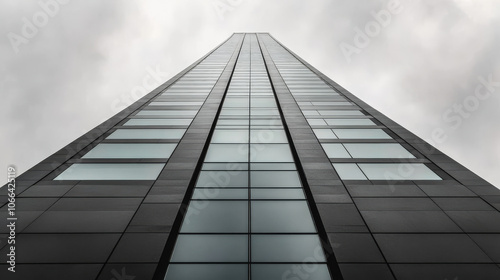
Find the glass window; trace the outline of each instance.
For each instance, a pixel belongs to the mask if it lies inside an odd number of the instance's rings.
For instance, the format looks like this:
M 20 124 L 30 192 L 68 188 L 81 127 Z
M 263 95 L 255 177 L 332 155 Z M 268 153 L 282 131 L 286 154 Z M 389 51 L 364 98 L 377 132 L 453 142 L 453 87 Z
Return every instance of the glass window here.
M 388 134 L 381 129 L 333 129 L 333 131 L 337 136 L 340 139 L 392 139 Z
M 345 126 L 353 126 L 372 125 L 376 125 L 369 119 L 325 119 L 325 120 L 328 125 Z
M 344 147 L 340 144 L 325 143 L 321 143 L 322 146 L 326 153 L 329 158 L 351 158 L 351 157 Z
M 329 96 L 338 96 L 338 93 L 330 89 L 304 89 L 304 91 L 300 93 L 296 92 L 295 94 L 302 95 L 310 96 L 310 95 Z
M 248 262 L 248 242 L 247 235 L 220 235 L 180 234 L 177 239 L 171 260 L 173 262 Z
M 312 126 L 317 125 L 327 125 L 327 123 L 322 119 L 307 119 L 308 123 Z
M 296 170 L 296 168 L 295 163 L 251 163 L 251 170 Z
M 213 137 L 212 135 L 211 143 L 248 143 L 249 139 L 249 135 L 248 130 L 228 130 L 216 129 L 214 132 Z
M 248 116 L 249 114 L 249 113 L 248 109 L 241 108 L 237 109 L 233 109 L 223 108 L 221 111 L 220 115 L 223 116 Z
M 301 233 L 307 232 L 311 233 L 315 232 L 315 229 L 306 201 L 251 201 L 251 212 L 252 232 L 267 233 L 303 232 Z
M 118 129 L 111 134 L 105 139 L 181 139 L 186 129 Z
M 306 199 L 302 190 L 303 189 L 296 188 L 298 189 L 285 189 L 281 188 L 279 189 L 252 189 L 252 199 Z
M 137 113 L 137 115 L 151 115 L 170 116 L 194 116 L 196 115 L 198 111 L 196 110 L 142 110 Z
M 104 143 L 99 144 L 81 158 L 167 158 L 171 155 L 177 144 L 163 144 L 153 143 L 149 144 L 137 143 L 124 143 L 116 144 Z
M 333 133 L 331 129 L 313 129 L 314 134 L 315 134 L 318 139 L 337 139 L 336 135 Z
M 192 200 L 189 205 L 187 212 L 182 223 L 181 232 L 216 233 L 223 233 L 248 232 L 248 201 L 200 201 Z
M 319 115 L 318 111 L 314 110 L 302 110 L 302 113 L 306 116 L 319 116 Z
M 251 100 L 251 107 L 267 107 L 276 108 L 277 106 L 276 102 L 275 102 L 274 98 L 258 98 L 252 97 Z
M 222 105 L 226 108 L 229 107 L 233 107 L 248 108 L 249 106 L 249 99 L 245 97 L 243 98 L 239 98 L 229 97 L 224 100 L 224 104 Z
M 164 125 L 181 126 L 185 126 L 190 124 L 192 120 L 190 119 L 131 119 L 125 123 L 124 126 L 159 126 Z
M 168 266 L 167 272 L 164 280 L 191 280 L 195 279 L 212 280 L 230 279 L 233 280 L 248 280 L 248 264 L 179 264 L 175 263 Z
M 266 119 L 251 119 L 251 125 L 254 126 L 282 126 L 282 124 L 281 119 L 277 118 L 270 117 Z
M 352 163 L 334 163 L 333 165 L 340 178 L 343 180 L 365 180 L 367 179 L 363 173 L 356 164 Z
M 323 101 L 321 102 L 312 102 L 312 105 L 319 106 L 327 106 L 325 105 L 332 106 L 340 106 L 353 105 L 349 102 L 345 101 L 335 101 L 329 102 Z
M 355 110 L 318 110 L 319 114 L 323 116 L 342 115 L 359 115 L 363 116 L 364 115 L 361 111 Z
M 230 85 L 230 87 L 227 93 L 227 96 L 235 97 L 236 96 L 248 96 L 248 91 L 246 90 L 240 90 L 233 88 L 232 89 Z
M 424 164 L 418 163 L 390 163 L 384 164 L 380 163 L 368 164 L 361 164 L 357 164 L 370 180 L 440 180 L 442 179 L 438 176 Z
M 176 89 L 174 92 L 174 90 L 161 94 L 161 97 L 169 97 L 182 95 L 185 96 L 197 96 L 195 97 L 203 96 L 207 96 L 210 90 L 211 89 L 200 89 L 202 90 L 196 89 Z
M 238 199 L 248 199 L 248 189 L 233 189 L 211 188 L 195 188 L 192 199 L 212 200 L 215 199 L 219 200 Z
M 158 106 L 198 106 L 203 104 L 203 102 L 198 102 L 194 101 L 190 102 L 172 101 L 154 101 L 149 104 L 149 105 Z
M 222 125 L 218 125 L 217 124 L 216 129 L 230 129 L 243 130 L 248 129 L 248 125 L 236 125 L 232 126 L 228 125 L 220 126 Z
M 255 129 L 251 130 L 251 143 L 288 143 L 288 141 L 285 133 L 284 130 L 261 129 L 260 129 Z
M 326 262 L 322 251 L 316 248 L 322 248 L 320 241 L 317 235 L 280 235 L 276 234 L 274 235 L 252 235 L 251 239 L 252 257 L 252 262 L 296 262 L 300 263 L 312 256 L 319 262 Z M 318 256 L 318 251 L 321 251 L 320 256 Z
M 251 115 L 255 116 L 256 115 L 279 115 L 279 111 L 276 109 L 253 109 L 252 107 L 251 111 Z
M 205 162 L 248 162 L 248 144 L 210 144 L 210 145 L 205 158 Z
M 399 144 L 395 143 L 348 143 L 343 144 L 353 158 L 416 158 Z
M 197 181 L 196 187 L 213 188 L 223 188 L 227 187 L 244 188 L 248 187 L 248 172 L 244 171 L 201 171 Z
M 234 163 L 230 162 L 228 163 L 204 163 L 202 167 L 202 170 L 225 170 L 233 172 L 235 171 L 242 170 L 248 170 L 248 163 Z
M 250 158 L 251 162 L 293 162 L 293 158 L 288 144 L 250 144 Z
M 300 179 L 298 173 L 295 171 L 250 171 L 251 183 L 251 187 L 259 188 L 280 187 L 301 187 Z
M 331 278 L 326 264 L 315 264 L 310 266 L 310 267 L 315 269 L 302 269 L 298 271 L 295 268 L 298 266 L 295 264 L 251 264 L 251 270 L 252 280 L 273 279 L 285 279 L 296 280 L 300 279 L 315 280 L 330 280 Z M 302 267 L 308 266 L 309 268 L 309 264 L 303 263 Z M 302 278 L 306 276 L 308 278 Z
M 164 164 L 129 163 L 105 164 L 82 164 L 78 163 L 72 165 L 53 180 L 155 180 L 163 168 Z
M 235 120 L 220 119 L 217 121 L 217 125 L 222 125 L 240 125 L 247 126 L 249 125 L 249 121 L 247 120 L 239 120 L 241 119 Z

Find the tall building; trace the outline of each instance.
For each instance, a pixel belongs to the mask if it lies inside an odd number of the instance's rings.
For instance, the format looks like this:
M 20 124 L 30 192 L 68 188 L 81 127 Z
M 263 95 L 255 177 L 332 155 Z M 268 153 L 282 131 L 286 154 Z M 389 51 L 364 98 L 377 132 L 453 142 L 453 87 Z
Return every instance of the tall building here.
M 500 279 L 500 191 L 359 99 L 325 76 L 266 33 L 236 33 L 227 40 L 166 83 L 40 163 L 16 179 L 14 216 L 10 214 L 7 202 L 8 186 L 1 188 L 3 221 L 15 221 L 15 238 L 9 227 L 1 226 L 0 279 L 138 280 L 143 279 L 187 280 L 254 279 L 317 280 Z M 11 272 L 13 255 L 16 273 Z M 6 244 L 14 238 L 16 244 Z

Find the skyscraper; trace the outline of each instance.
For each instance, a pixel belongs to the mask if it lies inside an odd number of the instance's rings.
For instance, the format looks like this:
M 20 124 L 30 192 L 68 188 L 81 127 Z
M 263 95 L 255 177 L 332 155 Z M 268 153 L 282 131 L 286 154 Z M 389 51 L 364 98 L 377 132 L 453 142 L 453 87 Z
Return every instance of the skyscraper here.
M 351 94 L 290 51 L 267 33 L 236 33 L 211 52 L 152 92 L 26 172 L 15 181 L 15 244 L 6 244 L 12 234 L 8 227 L 2 227 L 1 272 L 2 279 L 294 279 L 346 279 L 500 279 L 500 191 Z M 12 205 L 7 204 L 8 185 L 2 189 L 2 215 L 6 221 Z M 16 273 L 9 272 L 13 257 Z

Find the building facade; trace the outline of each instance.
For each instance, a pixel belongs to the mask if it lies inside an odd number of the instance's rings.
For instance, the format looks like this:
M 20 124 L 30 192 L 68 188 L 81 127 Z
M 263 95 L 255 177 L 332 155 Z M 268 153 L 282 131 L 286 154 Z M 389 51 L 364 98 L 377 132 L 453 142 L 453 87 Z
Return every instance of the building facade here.
M 15 183 L 15 212 L 11 214 L 8 202 L 9 186 L 1 187 L 3 221 L 15 216 L 15 244 L 8 244 L 12 231 L 3 226 L 0 233 L 0 279 L 164 279 L 168 280 L 201 279 L 308 279 L 312 280 L 409 279 L 500 279 L 500 191 L 496 188 L 368 105 L 325 76 L 266 33 L 235 33 L 215 49 L 155 90 L 18 177 Z M 14 252 L 15 274 L 9 270 Z

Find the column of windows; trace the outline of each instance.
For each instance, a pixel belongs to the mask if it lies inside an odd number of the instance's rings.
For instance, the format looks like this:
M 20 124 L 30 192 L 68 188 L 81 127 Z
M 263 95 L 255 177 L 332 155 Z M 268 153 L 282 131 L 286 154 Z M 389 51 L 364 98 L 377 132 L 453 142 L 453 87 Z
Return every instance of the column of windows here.
M 280 279 L 297 276 L 296 267 L 313 257 L 317 262 L 313 271 L 305 272 L 311 280 L 330 279 L 326 261 L 300 180 L 285 132 L 257 40 L 254 33 L 246 36 L 202 166 L 170 260 L 165 279 Z
M 391 132 L 359 107 L 326 83 L 268 35 L 264 34 L 262 38 L 279 72 L 319 141 L 341 179 L 346 180 L 441 180 L 422 160 L 422 156 L 408 145 L 403 144 L 394 139 Z

